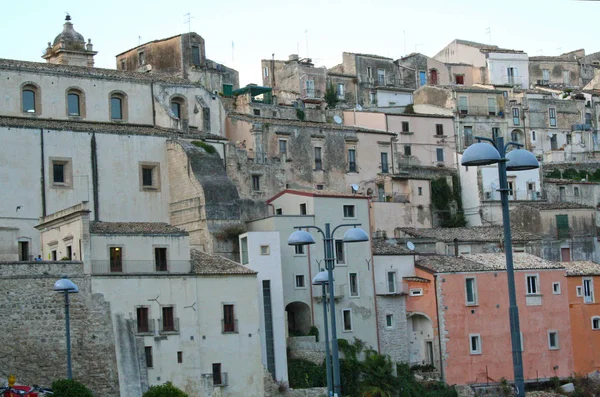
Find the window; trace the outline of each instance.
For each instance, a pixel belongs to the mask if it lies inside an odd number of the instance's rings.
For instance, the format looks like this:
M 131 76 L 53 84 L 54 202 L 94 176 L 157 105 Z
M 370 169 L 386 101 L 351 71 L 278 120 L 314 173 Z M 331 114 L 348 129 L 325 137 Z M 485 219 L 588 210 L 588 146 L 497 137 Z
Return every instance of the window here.
M 496 99 L 494 98 L 488 98 L 488 114 L 491 115 L 496 115 Z
M 122 272 L 123 270 L 122 247 L 110 247 L 109 249 L 110 267 L 110 272 Z
M 264 67 L 263 70 L 263 77 L 265 78 L 269 77 L 269 67 Z
M 349 273 L 349 293 L 350 297 L 358 297 L 359 295 L 359 287 L 358 274 L 356 273 Z
M 161 332 L 176 332 L 176 327 L 174 315 L 174 306 L 163 306 L 162 309 L 162 316 L 161 323 L 162 327 Z
M 427 79 L 426 72 L 424 71 L 419 71 L 419 85 L 420 87 L 425 85 L 427 83 Z
M 156 162 L 139 162 L 140 174 L 140 190 L 145 191 L 160 191 L 160 163 Z
M 500 135 L 500 129 L 497 127 L 492 127 L 492 138 L 495 142 Z
M 542 84 L 545 85 L 549 84 L 550 78 L 550 73 L 549 69 L 542 69 Z
M 520 125 L 520 109 L 518 108 L 512 108 L 513 124 L 513 125 L 518 126 Z
M 19 260 L 22 261 L 28 261 L 30 260 L 29 249 L 29 241 L 20 241 L 18 242 Z M 66 248 L 70 249 L 70 246 Z
M 369 95 L 370 104 L 375 105 L 377 104 L 377 97 L 375 92 L 370 92 Z
M 569 85 L 570 83 L 570 72 L 567 70 L 565 70 L 562 72 L 563 76 L 563 84 Z
M 183 355 L 182 351 L 178 351 L 177 354 L 177 363 L 182 363 L 183 361 Z
M 252 187 L 253 191 L 259 191 L 260 189 L 260 176 L 256 175 L 253 175 L 252 178 Z
M 402 132 L 406 133 L 410 131 L 409 124 L 409 122 L 407 121 L 402 121 Z
M 314 98 L 315 96 L 314 80 L 306 80 L 305 84 L 306 86 L 306 96 L 310 98 Z
M 437 136 L 441 136 L 444 135 L 443 126 L 443 124 L 436 124 L 436 134 Z
M 281 161 L 284 162 L 287 160 L 287 140 L 280 139 L 279 142 L 279 152 Z
M 221 370 L 221 363 L 213 363 L 212 366 L 212 374 L 213 386 L 223 385 L 223 378 Z
M 126 61 L 125 59 L 122 59 L 120 60 L 121 70 L 126 70 Z
M 138 53 L 138 66 L 140 67 L 145 65 L 146 63 L 145 55 L 145 51 L 143 50 L 139 50 Z
M 356 155 L 356 150 L 354 149 L 348 149 L 348 158 L 349 172 L 357 172 Z
M 353 205 L 344 205 L 343 208 L 343 214 L 344 218 L 354 218 L 355 216 L 355 206 Z
M 532 141 L 536 141 L 536 133 L 535 131 L 531 131 L 531 133 Z
M 509 196 L 514 196 L 514 181 L 509 181 L 508 183 L 508 187 L 509 193 L 508 191 Z
M 65 163 L 59 162 L 53 162 L 53 183 L 56 184 L 64 184 L 65 182 Z
M 57 252 L 56 250 L 52 250 L 51 253 L 51 260 L 53 261 L 57 261 Z
M 351 309 L 343 309 L 342 314 L 343 312 L 343 331 L 347 332 L 352 331 L 352 313 Z
M 520 132 L 518 131 L 512 131 L 511 134 L 511 141 L 514 142 L 519 143 L 520 141 Z
M 391 293 L 396 293 L 396 272 L 387 272 L 387 282 L 388 292 Z
M 422 196 L 422 187 L 418 187 L 418 195 L 421 196 Z
M 566 198 L 566 187 L 564 186 L 560 186 L 559 189 L 559 200 L 562 202 L 564 202 Z
M 320 184 L 317 184 L 316 187 L 317 190 L 322 190 L 324 189 L 324 185 Z
M 591 278 L 584 278 L 583 281 L 583 293 L 584 303 L 594 303 L 594 298 L 593 279 Z
M 387 173 L 389 172 L 388 157 L 388 153 L 386 152 L 381 152 L 380 157 L 381 155 L 381 167 L 382 173 Z
M 578 297 L 582 297 L 583 295 L 583 287 L 581 286 L 577 286 L 576 289 L 576 296 Z
M 481 338 L 480 334 L 471 334 L 469 335 L 470 345 L 470 354 L 473 355 L 477 355 L 482 354 Z
M 184 113 L 183 111 L 185 102 L 183 98 L 179 97 L 176 97 L 171 100 L 170 105 L 172 113 L 176 119 L 181 120 L 183 117 Z
M 66 249 L 66 257 L 69 259 L 67 260 L 72 260 L 72 246 L 67 246 Z
M 572 144 L 572 135 L 570 134 L 566 134 L 566 144 L 568 145 Z
M 156 271 L 163 271 L 161 272 L 167 271 L 167 248 L 156 248 L 154 249 L 155 253 L 155 267 Z
M 539 276 L 537 275 L 526 275 L 526 281 L 527 295 L 534 295 L 539 294 Z
M 561 287 L 560 282 L 553 282 L 552 286 L 553 294 L 557 295 L 561 294 Z
M 568 215 L 556 215 L 557 235 L 558 238 L 568 238 L 570 234 L 569 228 L 569 224 Z M 561 201 L 564 201 L 564 197 L 562 195 L 561 197 Z
M 369 79 L 373 77 L 372 74 L 372 68 L 368 66 L 366 68 L 367 72 L 367 76 Z
M 548 342 L 549 350 L 558 350 L 559 348 L 559 343 L 558 332 L 556 331 L 548 331 Z
M 233 304 L 223 304 L 223 333 L 233 333 L 237 332 L 237 330 Z
M 595 330 L 600 330 L 600 317 L 596 316 L 594 317 L 592 317 L 592 329 Z
M 67 116 L 73 116 L 77 117 L 81 116 L 81 100 L 80 93 L 73 90 L 68 92 L 67 97 Z
M 300 215 L 306 215 L 307 213 L 307 204 L 305 203 L 301 203 L 299 206 L 300 211 Z
M 517 68 L 509 67 L 507 69 L 507 83 L 510 84 L 516 84 L 518 73 L 518 72 Z
M 260 109 L 253 109 L 253 115 L 258 116 L 262 115 L 261 114 Z
M 137 333 L 149 333 L 150 331 L 149 311 L 148 307 L 137 307 L 136 310 Z
M 281 215 L 283 214 L 282 209 L 283 208 L 278 208 L 275 210 L 275 214 L 277 215 Z
M 393 326 L 393 314 L 387 314 L 386 317 L 386 327 L 388 328 L 392 328 Z
M 464 129 L 464 138 L 463 136 L 464 142 L 464 147 L 467 147 L 473 144 L 473 127 L 469 126 L 465 126 Z
M 384 86 L 385 84 L 385 70 L 383 69 L 377 69 L 377 84 L 381 86 Z
M 336 263 L 339 264 L 345 264 L 345 256 L 344 245 L 343 240 L 335 240 L 335 253 Z
M 337 86 L 337 95 L 338 99 L 345 99 L 345 95 L 344 84 L 342 83 L 338 83 Z
M 314 150 L 314 156 L 315 166 L 315 170 L 322 170 L 322 156 L 321 158 L 322 148 L 320 147 L 315 147 Z
M 199 46 L 192 46 L 192 61 L 195 66 L 200 66 L 201 63 L 200 50 Z
M 472 305 L 477 305 L 478 303 L 477 290 L 476 279 L 470 277 L 465 279 L 466 297 L 466 304 L 467 306 Z
M 249 263 L 248 250 L 248 237 L 244 237 L 240 239 L 241 257 L 241 263 L 244 265 Z
M 423 288 L 413 288 L 409 290 L 409 295 L 412 296 L 422 296 L 424 295 Z
M 444 149 L 442 148 L 436 148 L 436 158 L 438 162 L 443 162 L 444 160 Z
M 406 156 L 410 156 L 412 155 L 411 146 L 412 145 L 404 145 L 404 155 Z
M 112 96 L 110 100 L 110 109 L 111 119 L 114 120 L 122 120 L 123 118 L 122 105 L 122 99 L 116 96 Z
M 303 275 L 295 275 L 295 288 L 299 288 L 302 289 L 306 287 L 305 282 L 305 276 Z
M 576 186 L 574 187 L 573 188 L 574 197 L 579 198 L 580 196 L 580 192 L 579 187 Z
M 211 124 L 210 109 L 209 107 L 204 107 L 202 108 L 202 112 L 203 128 L 204 132 L 210 132 L 211 128 Z
M 464 75 L 455 75 L 455 84 L 460 85 L 464 85 Z
M 523 352 L 524 350 L 524 345 L 523 334 L 524 333 L 520 332 L 520 351 Z
M 21 89 L 22 109 L 22 113 L 35 114 L 41 114 L 41 110 L 40 89 L 36 84 L 32 83 L 24 83 Z
M 438 74 L 437 70 L 433 69 L 431 69 L 430 72 L 430 84 L 432 85 L 434 85 L 438 84 Z
M 304 245 L 295 245 L 295 255 L 304 255 L 305 253 L 304 249 Z
M 556 115 L 556 109 L 554 108 L 550 108 L 549 111 L 549 124 L 551 127 L 555 127 L 557 126 Z
M 153 362 L 152 347 L 150 346 L 145 346 L 145 353 L 146 367 L 148 368 L 152 368 L 153 366 Z
M 264 256 L 266 256 L 270 255 L 270 246 L 268 245 L 261 245 L 260 248 L 260 254 Z

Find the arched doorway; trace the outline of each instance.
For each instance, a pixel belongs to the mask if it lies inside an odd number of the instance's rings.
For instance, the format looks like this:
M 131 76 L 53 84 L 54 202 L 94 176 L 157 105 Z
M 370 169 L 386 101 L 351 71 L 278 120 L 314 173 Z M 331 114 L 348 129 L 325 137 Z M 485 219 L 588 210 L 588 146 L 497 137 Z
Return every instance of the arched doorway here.
M 435 366 L 436 362 L 435 357 L 435 344 L 433 327 L 432 322 L 426 315 L 418 313 L 412 313 L 408 315 L 409 351 L 410 365 L 425 365 L 429 364 Z
M 438 83 L 438 71 L 435 69 L 431 69 L 430 72 L 430 84 L 433 85 L 437 85 Z
M 516 129 L 511 132 L 511 136 L 510 137 L 512 142 L 520 143 L 523 144 L 524 142 L 523 132 L 519 129 Z
M 301 334 L 302 335 L 306 335 L 310 329 L 311 325 L 311 314 L 310 307 L 306 303 L 297 301 L 295 302 L 289 303 L 286 307 L 288 325 L 288 329 L 290 336 Z

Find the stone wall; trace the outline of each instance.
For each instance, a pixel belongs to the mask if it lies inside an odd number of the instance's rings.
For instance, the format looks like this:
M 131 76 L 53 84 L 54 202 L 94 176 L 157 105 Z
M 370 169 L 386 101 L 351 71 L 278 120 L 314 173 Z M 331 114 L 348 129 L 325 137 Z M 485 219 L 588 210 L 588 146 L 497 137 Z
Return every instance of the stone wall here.
M 303 359 L 320 365 L 325 359 L 325 345 L 323 341 L 317 342 L 315 336 L 305 336 L 301 337 L 291 337 L 287 338 L 288 358 L 293 359 Z
M 83 275 L 83 264 L 79 262 L 1 262 L 0 267 L 0 306 L 2 313 L 0 324 L 3 330 L 0 345 L 0 358 L 4 364 L 0 367 L 0 378 L 6 378 L 13 373 L 21 384 L 37 384 L 50 386 L 53 381 L 66 378 L 66 359 L 64 295 L 53 291 L 54 282 L 65 274 L 79 286 L 79 294 L 70 294 L 71 341 L 74 378 L 81 381 L 92 390 L 95 397 L 116 396 L 119 389 L 113 329 L 109 305 L 100 294 L 91 294 L 91 278 Z
M 406 298 L 402 296 L 378 296 L 376 297 L 378 318 L 377 317 L 380 345 L 380 351 L 390 357 L 393 362 L 409 362 L 408 333 L 406 311 Z M 386 323 L 386 317 L 389 313 L 393 316 L 392 327 L 388 327 Z

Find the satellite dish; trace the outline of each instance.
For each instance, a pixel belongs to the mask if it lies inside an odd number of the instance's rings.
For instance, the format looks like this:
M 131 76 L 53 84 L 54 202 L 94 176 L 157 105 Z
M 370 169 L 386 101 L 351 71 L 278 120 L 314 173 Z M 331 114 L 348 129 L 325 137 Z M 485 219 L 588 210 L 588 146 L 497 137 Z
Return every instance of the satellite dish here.
M 547 134 L 548 138 L 552 139 L 550 138 L 552 138 L 554 134 L 553 133 L 549 131 Z
M 356 104 L 356 110 L 362 111 L 363 109 L 361 105 L 360 104 Z
M 339 115 L 335 115 L 333 118 L 334 122 L 337 124 L 341 124 L 342 122 L 342 120 L 340 116 Z
M 356 184 L 352 184 L 351 187 L 353 193 L 356 193 L 358 191 L 359 187 L 360 186 Z
M 406 244 L 407 248 L 412 251 L 416 250 L 415 249 L 415 244 L 410 241 L 409 240 Z

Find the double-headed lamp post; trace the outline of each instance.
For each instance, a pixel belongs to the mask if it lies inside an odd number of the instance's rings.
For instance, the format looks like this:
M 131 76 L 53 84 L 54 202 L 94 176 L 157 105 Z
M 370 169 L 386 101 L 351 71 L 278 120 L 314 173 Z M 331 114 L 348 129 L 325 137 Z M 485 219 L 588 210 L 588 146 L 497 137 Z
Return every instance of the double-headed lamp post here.
M 330 397 L 333 395 L 332 380 L 331 359 L 330 355 L 329 342 L 329 336 L 327 314 L 326 289 L 329 282 L 328 277 L 328 271 L 321 271 L 313 278 L 312 283 L 314 285 L 322 285 L 322 295 L 324 326 L 325 341 L 326 359 L 326 370 L 327 382 L 328 396 Z
M 470 146 L 464 151 L 461 163 L 464 166 L 477 166 L 498 164 L 498 168 L 503 220 L 505 253 L 509 296 L 509 314 L 515 387 L 517 397 L 525 397 L 522 355 L 521 350 L 520 329 L 518 309 L 516 298 L 512 246 L 508 199 L 509 191 L 507 179 L 507 171 L 519 171 L 535 169 L 539 168 L 539 164 L 535 156 L 530 152 L 521 148 L 521 144 L 510 142 L 505 145 L 503 137 L 497 137 L 495 142 L 491 139 L 480 137 L 474 137 L 479 141 Z M 506 150 L 510 145 L 518 148 L 506 154 Z M 481 142 L 483 140 L 491 143 L 491 145 Z
M 64 293 L 65 301 L 65 311 L 66 333 L 67 364 L 67 379 L 72 379 L 71 347 L 70 338 L 70 332 L 69 293 L 78 293 L 79 291 L 78 286 L 70 280 L 65 276 L 64 277 L 55 282 L 53 289 L 57 292 Z
M 324 248 L 324 257 L 328 278 L 329 300 L 330 307 L 331 329 L 332 339 L 331 337 L 332 363 L 334 386 L 334 397 L 341 397 L 341 387 L 339 357 L 336 324 L 333 271 L 335 267 L 334 248 L 334 240 L 333 238 L 335 231 L 341 227 L 350 227 L 345 233 L 342 240 L 345 243 L 352 243 L 369 241 L 369 236 L 365 231 L 359 228 L 360 224 L 343 224 L 336 226 L 331 232 L 329 223 L 325 223 L 325 231 L 316 226 L 296 226 L 296 231 L 291 234 L 288 240 L 288 244 L 293 246 L 315 244 L 316 241 L 310 233 L 302 229 L 315 229 L 323 236 Z

